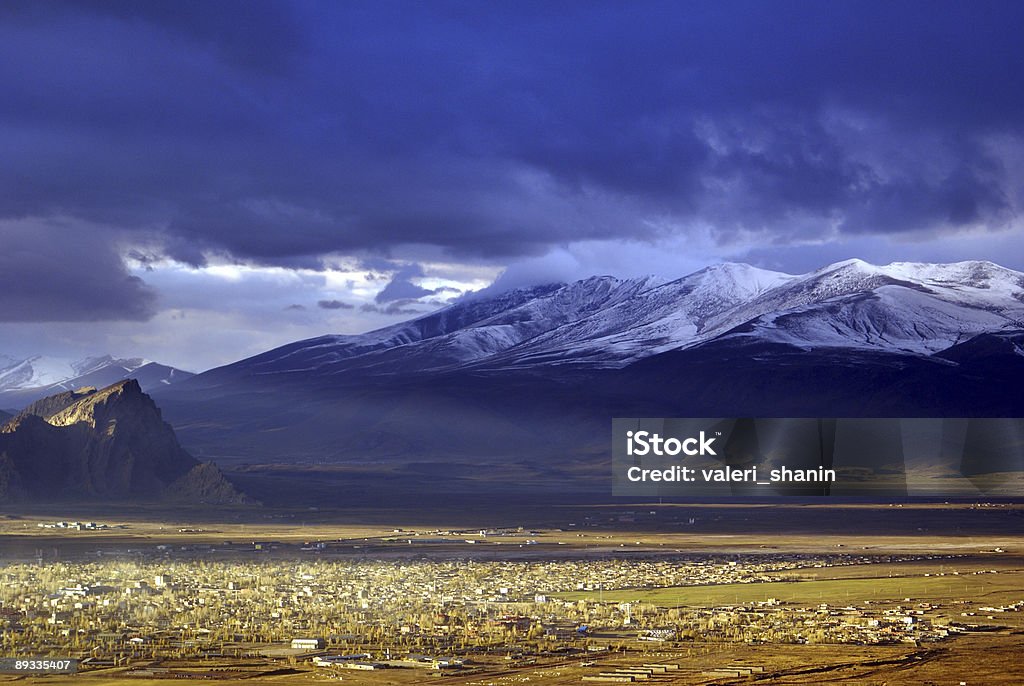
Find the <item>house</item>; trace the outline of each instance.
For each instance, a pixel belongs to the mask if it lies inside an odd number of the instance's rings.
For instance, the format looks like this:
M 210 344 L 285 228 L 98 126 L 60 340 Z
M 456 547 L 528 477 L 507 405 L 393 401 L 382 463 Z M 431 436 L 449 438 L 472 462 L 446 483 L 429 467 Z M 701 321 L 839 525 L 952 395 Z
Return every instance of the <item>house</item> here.
M 326 648 L 326 643 L 324 639 L 320 638 L 293 638 L 291 642 L 291 648 L 297 650 L 320 650 Z

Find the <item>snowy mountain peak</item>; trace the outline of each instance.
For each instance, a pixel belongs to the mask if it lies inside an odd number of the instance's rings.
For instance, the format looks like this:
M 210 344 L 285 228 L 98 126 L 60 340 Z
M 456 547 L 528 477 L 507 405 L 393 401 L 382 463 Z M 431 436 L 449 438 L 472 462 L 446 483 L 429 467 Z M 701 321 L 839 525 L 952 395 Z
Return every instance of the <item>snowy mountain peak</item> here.
M 881 267 L 858 260 L 850 260 L 802 276 L 792 284 L 740 308 L 737 319 L 746 319 L 741 335 L 806 348 L 852 348 L 927 355 L 939 352 L 979 334 L 1019 328 L 1024 324 L 1024 275 L 984 261 L 938 264 L 897 262 Z
M 792 275 L 763 269 L 744 263 L 722 263 L 704 268 L 678 281 L 701 284 L 706 288 L 722 289 L 737 296 L 753 296 L 798 278 Z
M 994 282 L 1007 285 L 1021 285 L 1024 274 L 1011 270 L 989 261 L 967 261 L 958 263 L 940 264 L 895 262 L 883 268 L 888 274 L 925 283 L 930 282 L 939 285 L 952 285 L 964 287 L 986 288 L 992 286 Z
M 869 273 L 874 273 L 878 271 L 879 267 L 859 258 L 850 258 L 845 260 L 839 261 L 825 266 L 816 271 L 816 273 L 828 273 L 842 270 L 851 271 L 861 271 Z
M 41 386 L 48 386 L 78 375 L 75 366 L 75 362 L 71 360 L 41 356 L 36 356 L 20 359 L 16 359 L 5 356 L 8 361 L 6 365 L 0 368 L 0 390 L 20 389 Z
M 793 276 L 779 272 L 768 270 L 751 265 L 747 263 L 737 262 L 724 262 L 705 267 L 697 271 L 693 275 L 704 273 L 719 273 L 732 275 L 736 278 L 755 278 L 759 276 Z
M 175 382 L 190 377 L 190 373 L 155 363 L 143 358 L 115 358 L 110 355 L 92 356 L 78 360 L 37 355 L 20 359 L 0 355 L 0 407 L 19 407 L 50 394 L 73 390 L 83 386 L 104 386 L 131 377 L 137 378 L 144 387 Z
M 954 284 L 964 286 L 975 285 L 994 280 L 1019 281 L 1024 275 L 1019 272 L 1003 267 L 991 261 L 977 260 L 948 263 L 893 262 L 884 266 L 872 264 L 860 259 L 850 259 L 831 264 L 807 275 L 823 275 L 839 273 L 848 275 L 857 274 L 868 276 L 882 275 L 895 279 L 918 283 L 932 282 Z
M 620 367 L 662 351 L 697 347 L 732 338 L 757 339 L 804 349 L 821 348 L 869 349 L 902 354 L 929 355 L 981 334 L 1024 328 L 1024 275 L 986 261 L 945 264 L 894 263 L 882 267 L 852 258 L 797 276 L 737 263 L 716 264 L 670 282 L 653 276 L 625 279 L 598 275 L 571 283 L 517 289 L 493 295 L 477 294 L 428 315 L 366 334 L 322 338 L 295 343 L 202 375 L 214 385 L 239 373 L 251 375 L 309 373 L 320 375 L 363 373 L 396 375 L 417 371 L 526 368 L 550 365 L 572 367 Z
M 71 367 L 80 375 L 88 374 L 102 369 L 108 367 L 118 367 L 129 373 L 134 371 L 151 362 L 143 358 L 124 358 L 116 359 L 109 355 L 103 355 L 101 356 L 91 357 L 75 362 L 71 363 Z

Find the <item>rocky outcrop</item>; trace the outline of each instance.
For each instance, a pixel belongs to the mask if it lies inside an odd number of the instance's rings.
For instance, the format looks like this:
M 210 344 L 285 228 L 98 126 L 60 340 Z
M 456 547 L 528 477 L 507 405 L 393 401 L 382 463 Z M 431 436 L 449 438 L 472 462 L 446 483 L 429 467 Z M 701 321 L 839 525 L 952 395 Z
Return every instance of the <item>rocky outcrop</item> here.
M 205 462 L 197 465 L 180 478 L 168 485 L 164 493 L 164 497 L 170 500 L 179 501 L 224 504 L 253 504 L 252 500 L 235 488 L 213 462 Z
M 76 403 L 81 400 L 97 393 L 97 389 L 87 385 L 76 390 L 57 393 L 38 400 L 26 406 L 20 415 L 33 415 L 46 419 Z
M 10 499 L 65 500 L 90 499 L 117 500 L 153 500 L 172 495 L 175 500 L 234 503 L 245 500 L 215 467 L 202 465 L 180 447 L 170 425 L 163 421 L 160 410 L 134 379 L 129 379 L 100 390 L 89 388 L 57 394 L 34 403 L 0 429 L 0 496 Z M 188 478 L 192 471 L 200 467 L 199 476 Z M 191 485 L 198 489 L 190 494 Z

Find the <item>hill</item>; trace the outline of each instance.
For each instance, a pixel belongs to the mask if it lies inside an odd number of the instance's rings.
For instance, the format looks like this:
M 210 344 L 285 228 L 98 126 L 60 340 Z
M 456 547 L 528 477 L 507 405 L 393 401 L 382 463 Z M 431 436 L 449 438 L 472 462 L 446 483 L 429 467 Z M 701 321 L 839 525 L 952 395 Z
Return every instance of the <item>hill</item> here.
M 245 502 L 245 496 L 235 490 L 214 466 L 201 464 L 181 448 L 170 425 L 163 421 L 160 410 L 134 379 L 128 379 L 99 390 L 89 388 L 63 393 L 38 401 L 0 427 L 0 497 L 9 500 L 79 500 L 83 499 L 136 500 L 172 495 L 177 498 L 201 500 L 212 494 L 218 502 Z

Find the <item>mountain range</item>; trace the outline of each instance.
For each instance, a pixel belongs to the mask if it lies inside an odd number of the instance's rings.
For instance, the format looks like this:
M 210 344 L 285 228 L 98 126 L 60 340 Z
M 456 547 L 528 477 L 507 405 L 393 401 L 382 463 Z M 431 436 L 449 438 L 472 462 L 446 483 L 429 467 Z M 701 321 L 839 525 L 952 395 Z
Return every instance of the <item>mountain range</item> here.
M 137 380 L 144 391 L 160 385 L 168 385 L 192 377 L 192 373 L 141 358 L 114 358 L 109 355 L 97 356 L 76 360 L 37 355 L 25 358 L 14 358 L 0 353 L 0 408 L 20 408 L 47 396 L 88 386 L 101 388 L 130 377 Z
M 293 343 L 153 391 L 185 444 L 195 455 L 224 464 L 265 463 L 401 464 L 421 473 L 459 475 L 460 480 L 492 479 L 503 470 L 538 484 L 586 479 L 608 459 L 610 420 L 614 417 L 1021 417 L 1024 405 L 1024 274 L 987 262 L 874 265 L 851 259 L 803 275 L 790 275 L 741 264 L 721 264 L 678 279 L 593 277 L 572 283 L 517 289 L 494 295 L 475 294 L 434 313 L 363 335 L 327 336 Z
M 651 277 L 625 280 L 603 275 L 576 282 L 514 290 L 491 298 L 476 296 L 426 316 L 362 335 L 323 337 L 295 343 L 200 375 L 198 385 L 218 384 L 240 376 L 315 374 L 319 376 L 354 373 L 381 375 L 450 371 L 462 369 L 497 370 L 561 367 L 618 368 L 659 353 L 689 349 L 726 339 L 752 339 L 807 350 L 838 349 L 924 355 L 938 353 L 979 334 L 1024 329 L 1024 274 L 982 261 L 940 265 L 901 263 L 880 267 L 850 259 L 798 277 L 741 264 L 720 264 L 670 282 Z

